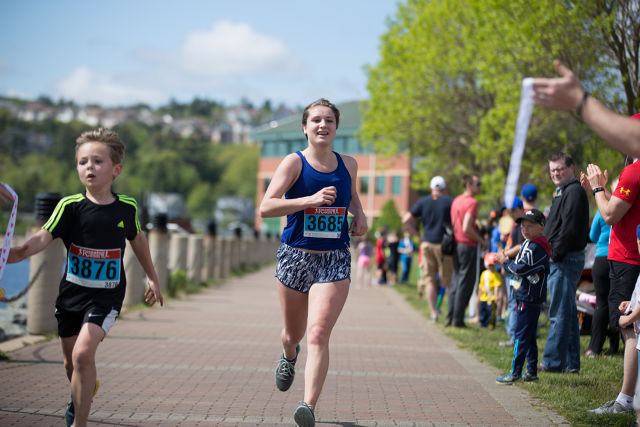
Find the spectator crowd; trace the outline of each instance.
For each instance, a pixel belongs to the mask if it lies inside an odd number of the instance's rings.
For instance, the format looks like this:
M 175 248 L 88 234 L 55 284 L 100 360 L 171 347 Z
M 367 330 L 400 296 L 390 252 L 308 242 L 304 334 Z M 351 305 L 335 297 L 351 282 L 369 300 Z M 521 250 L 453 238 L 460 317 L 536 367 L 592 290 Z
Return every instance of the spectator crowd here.
M 418 293 L 419 299 L 426 295 L 432 320 L 437 322 L 442 294 L 448 289 L 448 309 L 444 326 L 466 328 L 471 319 L 482 327 L 494 327 L 503 321 L 508 338 L 498 345 L 513 346 L 514 356 L 510 371 L 495 380 L 501 384 L 510 384 L 518 380 L 535 381 L 539 372 L 562 374 L 579 374 L 581 357 L 595 357 L 603 352 L 603 344 L 609 338 L 609 352 L 618 352 L 620 338 L 624 344 L 623 374 L 619 396 L 589 411 L 596 414 L 633 413 L 640 419 L 640 383 L 637 379 L 640 346 L 637 334 L 640 330 L 640 212 L 640 162 L 629 163 L 611 183 L 607 170 L 590 163 L 579 175 L 572 156 L 556 152 L 548 160 L 549 177 L 555 187 L 550 204 L 542 213 L 536 207 L 538 193 L 536 185 L 525 183 L 511 205 L 491 213 L 484 226 L 478 219 L 478 203 L 475 198 L 483 188 L 480 177 L 474 173 L 461 177 L 463 192 L 454 199 L 447 195 L 445 180 L 438 175 L 431 180 L 431 194 L 420 199 L 402 218 L 404 228 L 412 237 L 420 239 Z M 640 113 L 627 118 L 610 110 L 586 91 L 573 72 L 557 60 L 553 63 L 560 77 L 533 79 L 533 97 L 535 104 L 562 111 L 571 111 L 611 146 L 629 157 L 640 158 Z M 585 352 L 581 354 L 577 302 L 594 302 L 590 341 Z M 380 230 L 376 244 L 377 283 L 387 283 L 385 250 L 387 230 Z M 540 364 L 536 340 L 538 317 L 543 309 L 548 311 L 549 329 Z M 593 295 L 586 297 L 578 289 L 586 261 L 592 266 Z M 595 244 L 594 260 L 586 259 L 585 250 L 588 240 Z M 590 212 L 589 196 L 597 209 Z

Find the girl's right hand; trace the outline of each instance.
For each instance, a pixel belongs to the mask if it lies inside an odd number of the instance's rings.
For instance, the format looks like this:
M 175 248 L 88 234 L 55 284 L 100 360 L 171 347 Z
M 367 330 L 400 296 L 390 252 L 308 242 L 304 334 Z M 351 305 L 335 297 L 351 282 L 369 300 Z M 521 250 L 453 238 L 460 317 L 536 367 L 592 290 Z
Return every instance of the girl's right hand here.
M 335 186 L 331 186 L 323 188 L 316 193 L 308 197 L 309 199 L 310 207 L 318 207 L 324 205 L 330 205 L 334 202 L 337 195 L 337 191 Z
M 621 313 L 625 313 L 629 305 L 630 301 L 622 301 L 619 306 L 619 310 Z

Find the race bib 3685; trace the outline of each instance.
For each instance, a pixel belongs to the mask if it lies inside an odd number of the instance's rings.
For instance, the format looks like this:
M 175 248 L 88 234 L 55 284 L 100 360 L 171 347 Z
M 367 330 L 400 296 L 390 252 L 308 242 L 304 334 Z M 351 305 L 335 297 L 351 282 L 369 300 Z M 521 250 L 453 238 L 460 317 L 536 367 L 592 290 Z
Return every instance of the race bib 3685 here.
M 346 207 L 315 207 L 305 209 L 304 214 L 304 231 L 303 235 L 306 237 L 314 237 L 338 239 L 341 234 L 346 212 Z

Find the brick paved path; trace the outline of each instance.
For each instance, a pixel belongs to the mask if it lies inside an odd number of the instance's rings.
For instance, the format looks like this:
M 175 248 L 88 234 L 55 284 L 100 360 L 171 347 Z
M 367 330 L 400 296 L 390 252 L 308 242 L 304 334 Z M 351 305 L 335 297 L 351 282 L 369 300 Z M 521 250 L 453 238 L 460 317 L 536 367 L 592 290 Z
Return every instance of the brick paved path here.
M 122 315 L 99 348 L 97 356 L 98 376 L 102 385 L 92 405 L 90 424 L 104 426 L 293 425 L 292 414 L 303 393 L 303 371 L 306 355 L 303 341 L 296 380 L 288 393 L 279 392 L 274 385 L 274 367 L 281 350 L 279 340 L 281 321 L 272 266 L 255 273 L 227 280 L 224 284 L 176 301 L 169 301 L 164 308 L 145 309 Z M 318 425 L 362 426 L 425 425 L 548 425 L 565 423 L 562 418 L 537 404 L 520 387 L 495 385 L 495 378 L 499 372 L 475 360 L 414 311 L 394 290 L 386 288 L 353 289 L 332 337 L 330 370 L 317 409 Z M 62 426 L 69 389 L 64 373 L 58 340 L 31 345 L 11 353 L 11 362 L 0 362 L 0 426 Z

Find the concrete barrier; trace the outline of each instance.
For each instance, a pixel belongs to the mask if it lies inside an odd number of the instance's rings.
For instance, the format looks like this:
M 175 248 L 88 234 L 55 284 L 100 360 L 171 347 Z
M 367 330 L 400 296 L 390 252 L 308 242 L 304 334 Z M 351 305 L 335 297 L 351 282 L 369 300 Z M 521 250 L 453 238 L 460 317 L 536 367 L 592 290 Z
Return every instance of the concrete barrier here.
M 229 276 L 231 264 L 231 254 L 230 239 L 223 238 L 220 242 L 221 243 L 220 250 L 221 275 L 221 279 Z
M 191 281 L 197 284 L 200 284 L 204 282 L 202 275 L 202 272 L 204 260 L 204 240 L 203 236 L 195 234 L 191 234 L 188 239 L 187 264 L 187 278 Z
M 136 257 L 130 242 L 127 239 L 123 263 L 124 261 L 125 273 L 127 282 L 125 296 L 123 303 L 124 306 L 132 306 L 143 302 L 144 298 L 144 293 L 146 289 L 146 276 L 139 262 Z
M 202 270 L 202 276 L 204 283 L 215 279 L 215 266 L 217 261 L 216 256 L 216 237 L 208 234 L 204 236 L 204 264 Z
M 167 293 L 168 289 L 169 270 L 168 267 L 169 239 L 167 233 L 160 230 L 154 230 L 150 230 L 148 238 L 151 256 L 152 261 L 158 275 L 159 287 L 162 293 Z
M 33 283 L 28 293 L 27 302 L 27 322 L 26 329 L 29 334 L 39 335 L 57 332 L 57 321 L 54 315 L 55 304 L 66 259 L 66 249 L 61 239 L 54 239 L 46 249 L 30 257 L 30 266 L 29 283 L 33 280 L 35 275 L 41 264 L 45 263 L 38 277 Z
M 170 245 L 169 254 L 169 269 L 172 271 L 181 270 L 186 271 L 188 263 L 187 261 L 188 247 L 189 235 L 180 233 L 174 233 L 169 236 Z

